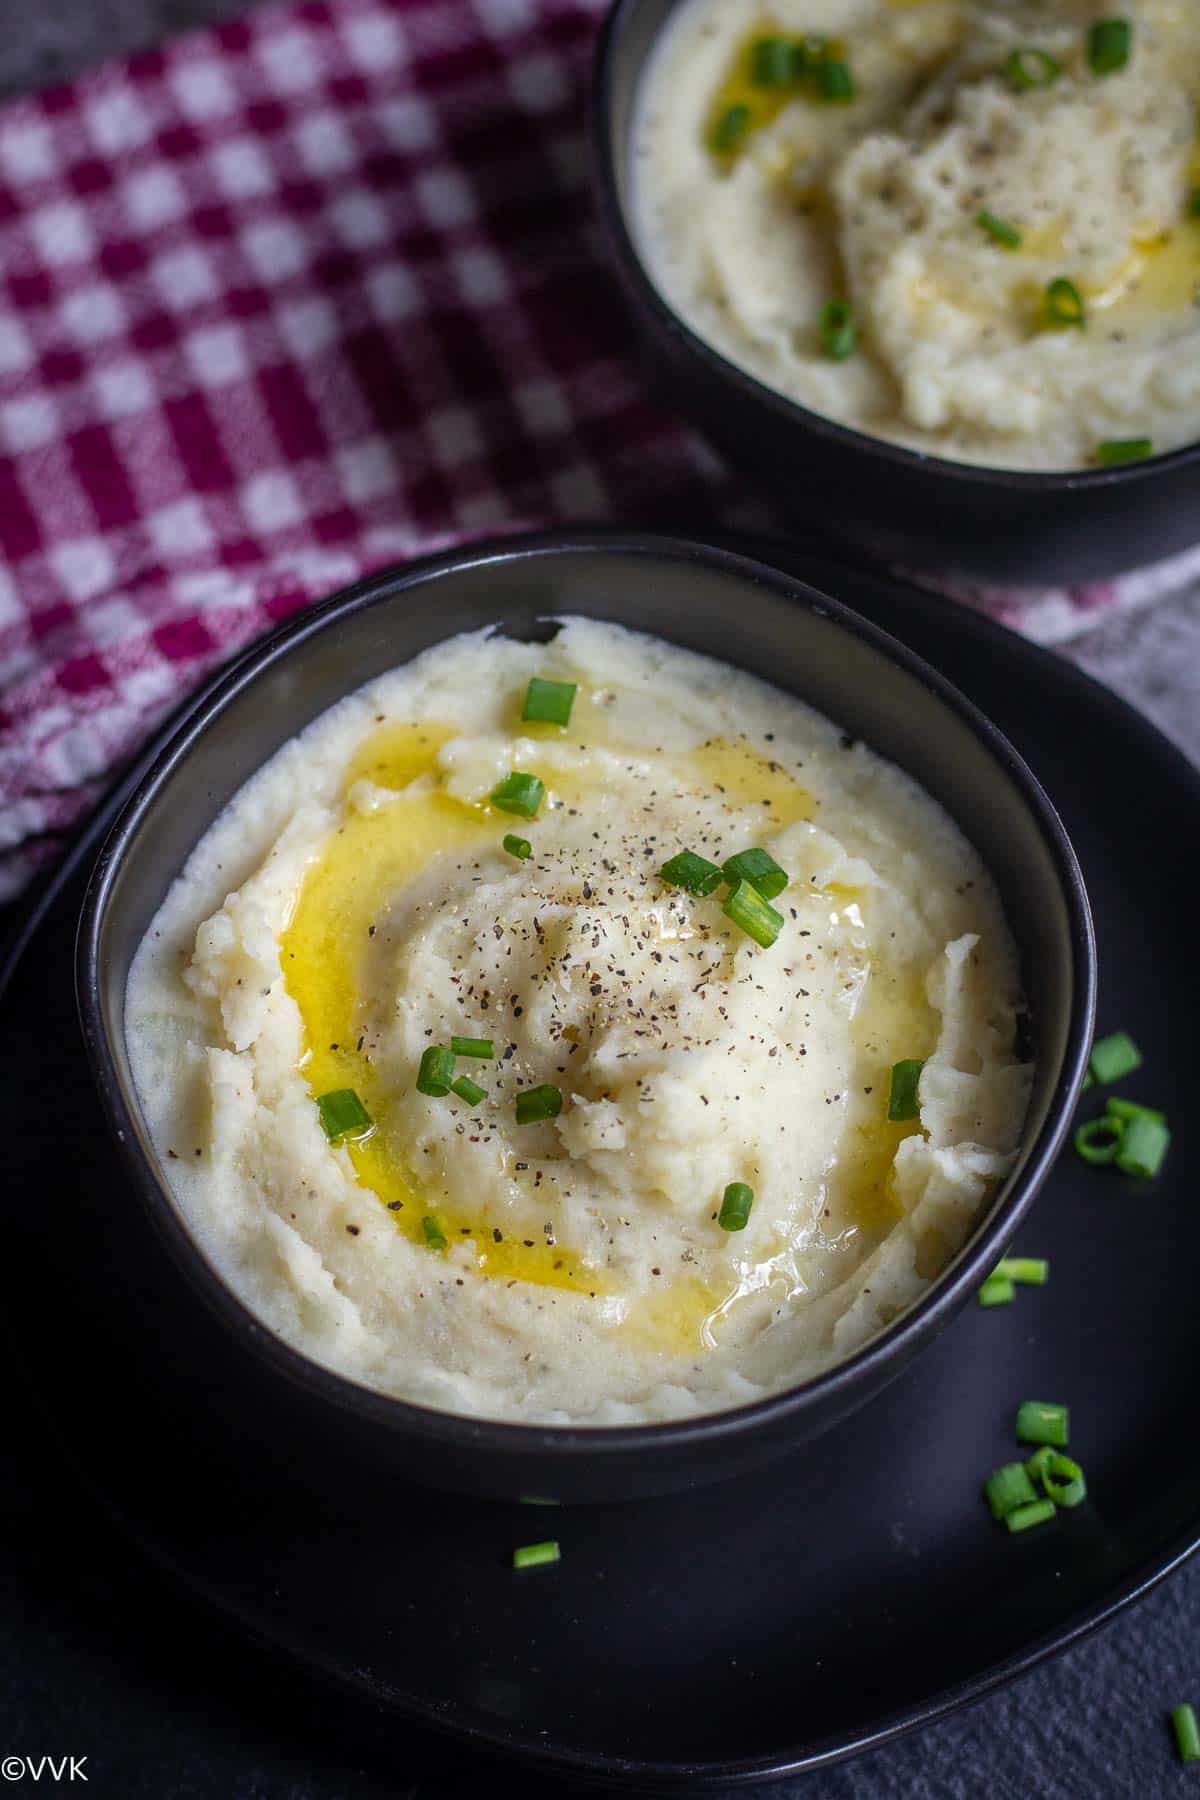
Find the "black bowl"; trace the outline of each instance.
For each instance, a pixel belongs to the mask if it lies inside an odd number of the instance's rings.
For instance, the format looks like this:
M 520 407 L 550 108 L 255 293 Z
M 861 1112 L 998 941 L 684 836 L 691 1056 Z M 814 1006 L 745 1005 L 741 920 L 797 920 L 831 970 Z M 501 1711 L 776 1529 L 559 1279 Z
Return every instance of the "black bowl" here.
M 504 1498 L 533 1494 L 569 1500 L 627 1498 L 732 1474 L 816 1435 L 884 1387 L 972 1294 L 1008 1244 L 1061 1144 L 1084 1071 L 1094 1013 L 1094 950 L 1088 904 L 1074 852 L 1045 794 L 1005 738 L 919 658 L 835 601 L 778 572 L 719 549 L 662 537 L 603 534 L 502 540 L 371 577 L 306 614 L 254 649 L 201 697 L 141 778 L 101 851 L 84 902 L 78 941 L 77 992 L 90 1065 L 134 1186 L 176 1264 L 240 1349 L 237 1381 L 267 1432 L 286 1415 L 315 1460 L 388 1465 L 433 1484 Z M 122 1020 L 130 961 L 165 893 L 195 843 L 238 789 L 280 745 L 343 695 L 451 634 L 489 626 L 521 638 L 544 639 L 567 612 L 614 620 L 725 659 L 801 696 L 914 775 L 963 826 L 996 878 L 1021 953 L 1037 1072 L 1017 1164 L 966 1246 L 915 1307 L 847 1361 L 796 1388 L 735 1410 L 677 1423 L 591 1429 L 544 1428 L 463 1418 L 383 1396 L 317 1365 L 264 1328 L 217 1274 L 191 1236 L 157 1162 L 133 1087 Z
M 607 241 L 654 376 L 662 376 L 683 408 L 738 468 L 751 472 L 777 493 L 792 514 L 890 562 L 937 571 L 1018 583 L 1090 580 L 1169 556 L 1200 541 L 1200 444 L 1116 468 L 1057 473 L 1024 473 L 964 464 L 910 450 L 854 430 L 786 399 L 726 358 L 690 329 L 662 296 L 643 264 L 632 219 L 631 176 L 633 125 L 642 75 L 664 27 L 683 0 L 616 0 L 600 40 L 594 76 L 592 108 L 594 179 Z

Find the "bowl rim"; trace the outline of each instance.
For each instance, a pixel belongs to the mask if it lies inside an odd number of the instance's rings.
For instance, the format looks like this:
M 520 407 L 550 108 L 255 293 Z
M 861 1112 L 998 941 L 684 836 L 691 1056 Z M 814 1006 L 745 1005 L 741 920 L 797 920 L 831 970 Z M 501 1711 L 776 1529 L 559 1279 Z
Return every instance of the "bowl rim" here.
M 373 1426 L 513 1456 L 663 1453 L 741 1439 L 841 1399 L 850 1411 L 857 1393 L 900 1373 L 910 1354 L 945 1324 L 996 1263 L 1048 1174 L 1065 1139 L 1090 1054 L 1096 1000 L 1096 952 L 1091 912 L 1081 871 L 1065 827 L 1040 783 L 999 728 L 924 659 L 837 599 L 774 567 L 722 546 L 673 534 L 601 527 L 491 537 L 373 572 L 299 613 L 256 642 L 208 682 L 145 755 L 99 850 L 83 897 L 76 937 L 76 998 L 86 1054 L 109 1130 L 161 1241 L 191 1287 L 250 1354 L 263 1358 L 295 1387 Z M 463 569 L 581 553 L 701 567 L 749 584 L 830 621 L 906 672 L 961 720 L 1010 779 L 1038 828 L 1056 873 L 1067 915 L 1073 976 L 1063 1064 L 1023 1166 L 991 1208 L 990 1214 L 913 1304 L 850 1356 L 796 1384 L 743 1404 L 675 1419 L 628 1424 L 536 1424 L 450 1412 L 383 1392 L 314 1359 L 265 1324 L 216 1267 L 186 1224 L 157 1158 L 141 1150 L 136 1093 L 120 1074 L 102 1003 L 101 941 L 112 888 L 150 806 L 181 765 L 198 752 L 229 704 L 269 671 L 346 617 Z
M 627 293 L 665 336 L 678 341 L 714 380 L 727 382 L 748 400 L 765 407 L 782 423 L 805 428 L 816 436 L 910 472 L 922 470 L 974 487 L 999 487 L 1023 494 L 1052 496 L 1141 484 L 1164 472 L 1183 470 L 1200 461 L 1200 439 L 1127 464 L 1071 470 L 1023 470 L 960 461 L 878 437 L 809 408 L 763 381 L 705 340 L 670 303 L 651 276 L 620 194 L 618 149 L 613 128 L 614 93 L 621 35 L 644 0 L 612 0 L 595 47 L 589 107 L 592 178 L 604 237 Z M 644 80 L 648 56 L 637 71 L 636 85 Z M 661 29 L 653 39 L 652 49 L 661 41 Z M 688 0 L 671 0 L 676 9 Z

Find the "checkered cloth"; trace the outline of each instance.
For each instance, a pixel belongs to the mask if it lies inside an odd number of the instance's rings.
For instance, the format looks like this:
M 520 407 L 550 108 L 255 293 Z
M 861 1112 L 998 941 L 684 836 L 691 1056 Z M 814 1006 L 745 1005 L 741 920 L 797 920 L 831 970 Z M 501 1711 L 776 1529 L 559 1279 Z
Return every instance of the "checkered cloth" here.
M 585 96 L 599 0 L 337 0 L 271 8 L 11 106 L 0 120 L 0 895 L 16 892 L 180 696 L 268 625 L 376 566 L 497 527 L 589 518 L 769 524 L 761 506 L 644 390 L 590 218 L 584 131 Z M 1071 594 L 976 596 L 1015 623 L 1044 635 L 1066 635 L 1099 608 L 1140 597 L 1137 579 Z

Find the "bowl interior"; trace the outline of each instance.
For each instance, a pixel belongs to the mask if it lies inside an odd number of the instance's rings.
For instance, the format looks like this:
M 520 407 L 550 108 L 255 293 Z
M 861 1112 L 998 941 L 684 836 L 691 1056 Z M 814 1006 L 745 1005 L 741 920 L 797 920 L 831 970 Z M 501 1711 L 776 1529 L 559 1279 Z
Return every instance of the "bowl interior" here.
M 1019 1160 L 992 1212 L 1021 1174 L 1063 1098 L 1061 1084 L 1070 1048 L 1078 1049 L 1087 976 L 1079 957 L 1087 935 L 1086 902 L 1071 852 L 1047 803 L 1005 739 L 915 658 L 829 598 L 749 561 L 700 546 L 628 539 L 498 549 L 372 580 L 315 612 L 237 669 L 181 729 L 139 792 L 106 849 L 94 884 L 95 1003 L 114 1078 L 143 1152 L 158 1174 L 131 1078 L 123 1024 L 126 981 L 132 958 L 169 886 L 199 838 L 243 783 L 287 740 L 342 696 L 450 635 L 487 626 L 524 638 L 548 636 L 555 616 L 574 612 L 634 627 L 740 666 L 799 696 L 910 773 L 945 806 L 982 855 L 997 882 L 1021 955 L 1037 1070 Z M 163 1197 L 180 1218 L 161 1175 Z

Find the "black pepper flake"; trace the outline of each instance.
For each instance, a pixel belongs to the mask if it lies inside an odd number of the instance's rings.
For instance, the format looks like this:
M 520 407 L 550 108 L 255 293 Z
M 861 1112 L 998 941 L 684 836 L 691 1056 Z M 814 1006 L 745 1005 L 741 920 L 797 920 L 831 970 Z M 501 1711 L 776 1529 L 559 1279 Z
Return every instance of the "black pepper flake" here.
M 353 1236 L 358 1236 L 360 1233 L 360 1227 L 356 1225 L 347 1225 L 346 1229 L 349 1234 Z

